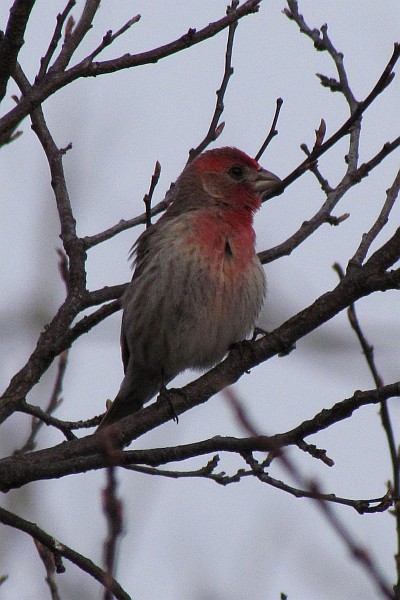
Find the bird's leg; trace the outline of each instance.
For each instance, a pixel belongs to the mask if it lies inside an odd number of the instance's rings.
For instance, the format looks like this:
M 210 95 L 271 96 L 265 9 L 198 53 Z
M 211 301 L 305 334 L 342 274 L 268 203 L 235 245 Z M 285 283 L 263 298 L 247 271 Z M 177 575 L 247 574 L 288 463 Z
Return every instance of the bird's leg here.
M 296 345 L 294 342 L 293 344 L 284 339 L 281 335 L 279 339 L 281 343 L 282 349 L 277 356 L 282 357 L 286 356 L 296 349 Z M 255 341 L 258 335 L 269 335 L 269 332 L 259 327 L 255 327 L 251 341 Z
M 232 343 L 229 347 L 229 352 L 238 352 L 240 357 L 241 361 L 245 356 L 246 351 L 250 351 L 253 355 L 254 351 L 252 344 L 252 340 L 247 340 L 245 339 L 240 341 Z M 244 371 L 248 374 L 250 373 L 250 370 L 248 370 Z
M 166 379 L 165 376 L 164 369 L 162 369 L 161 376 L 160 397 L 164 398 L 167 400 L 172 415 L 172 419 L 178 424 L 179 418 L 175 410 L 171 397 L 171 391 L 176 392 L 174 391 L 180 392 L 180 390 L 176 390 L 174 389 L 168 390 L 165 383 Z M 185 393 L 181 392 L 183 395 Z
M 250 340 L 245 339 L 237 342 L 232 343 L 229 348 L 229 351 L 234 351 L 235 349 L 239 351 L 242 359 L 244 355 L 244 348 L 248 348 L 252 350 L 251 342 L 254 342 L 259 335 L 267 335 L 269 332 L 257 326 L 254 329 L 253 334 Z
M 260 327 L 256 326 L 254 329 L 251 341 L 255 341 L 258 336 L 261 335 L 268 335 L 269 332 L 264 329 Z

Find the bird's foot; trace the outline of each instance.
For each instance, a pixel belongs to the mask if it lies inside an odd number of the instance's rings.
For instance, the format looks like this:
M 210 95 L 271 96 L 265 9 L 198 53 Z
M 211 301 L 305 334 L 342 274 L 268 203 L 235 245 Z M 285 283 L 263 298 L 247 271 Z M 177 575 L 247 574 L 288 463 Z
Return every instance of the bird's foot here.
M 173 402 L 171 395 L 175 393 L 182 395 L 186 400 L 186 395 L 181 389 L 177 388 L 173 388 L 167 389 L 166 385 L 162 385 L 160 389 L 160 397 L 165 399 L 168 403 L 173 420 L 178 424 L 179 418 L 176 412 L 174 407 Z
M 254 330 L 251 340 L 251 341 L 255 341 L 259 335 L 260 336 L 268 335 L 269 332 L 264 329 L 260 327 L 255 327 Z
M 279 340 L 282 349 L 280 351 L 278 355 L 279 357 L 283 357 L 288 355 L 296 348 L 296 344 L 289 341 L 282 336 L 279 336 Z M 255 341 L 258 336 L 267 336 L 271 335 L 271 333 L 259 327 L 255 327 L 251 341 Z
M 234 343 L 230 345 L 229 350 L 231 352 L 236 352 L 240 355 L 240 360 L 244 359 L 246 355 L 246 353 L 250 352 L 253 357 L 254 353 L 254 349 L 252 345 L 252 340 L 247 340 L 245 339 Z M 248 374 L 250 373 L 250 370 L 248 370 L 244 371 Z

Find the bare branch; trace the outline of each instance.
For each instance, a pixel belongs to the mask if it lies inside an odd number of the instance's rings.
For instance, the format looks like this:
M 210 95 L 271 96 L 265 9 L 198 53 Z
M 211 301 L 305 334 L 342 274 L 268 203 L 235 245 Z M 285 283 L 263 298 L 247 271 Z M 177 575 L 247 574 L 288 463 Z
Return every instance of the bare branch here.
M 52 72 L 61 72 L 65 70 L 71 59 L 73 54 L 88 32 L 92 27 L 92 23 L 100 4 L 100 0 L 85 0 L 85 4 L 80 18 L 71 33 L 66 39 L 59 55 L 49 70 L 49 74 Z
M 158 62 L 160 60 L 194 45 L 202 42 L 218 34 L 234 22 L 250 14 L 257 12 L 261 0 L 247 0 L 236 9 L 231 11 L 224 17 L 199 30 L 191 29 L 181 37 L 163 46 L 135 55 L 126 54 L 118 58 L 101 62 L 92 62 L 87 58 L 65 72 L 61 70 L 66 62 L 68 63 L 79 39 L 87 32 L 91 25 L 90 18 L 100 0 L 87 0 L 87 6 L 75 31 L 71 37 L 73 41 L 67 41 L 54 65 L 43 79 L 26 95 L 21 100 L 18 105 L 3 117 L 0 121 L 0 138 L 11 129 L 16 127 L 20 121 L 52 94 L 72 82 L 82 77 L 95 77 L 102 74 L 112 73 L 121 70 Z
M 56 49 L 61 38 L 62 33 L 62 29 L 67 18 L 72 9 L 76 4 L 76 0 L 69 0 L 63 12 L 57 15 L 57 20 L 55 29 L 51 40 L 48 48 L 44 56 L 41 60 L 41 64 L 39 72 L 36 81 L 40 81 L 46 73 L 51 59 Z
M 385 202 L 376 221 L 368 232 L 362 236 L 362 240 L 354 256 L 350 260 L 353 264 L 357 264 L 361 265 L 364 261 L 370 247 L 373 242 L 388 222 L 390 213 L 398 196 L 400 187 L 400 170 L 399 170 L 391 187 L 387 190 Z
M 388 407 L 386 400 L 382 400 L 380 412 L 382 424 L 387 440 L 391 459 L 393 478 L 393 488 L 390 492 L 393 497 L 398 498 L 400 494 L 400 459 L 399 450 L 395 438 Z M 356 312 L 355 305 L 351 304 L 348 309 L 347 313 L 350 324 L 356 335 L 361 347 L 373 379 L 377 389 L 383 386 L 383 380 L 379 373 L 375 363 L 373 346 L 369 344 L 361 328 Z M 397 533 L 397 542 L 398 554 L 400 551 L 400 515 L 397 509 L 398 502 L 396 500 L 394 514 L 396 519 Z M 344 278 L 344 273 L 340 265 L 336 263 L 334 267 L 340 278 Z M 399 589 L 400 577 L 400 573 L 398 561 L 396 563 L 398 576 L 397 589 Z
M 69 271 L 68 283 L 69 289 L 78 289 L 81 294 L 86 290 L 86 274 L 84 266 L 85 256 L 81 243 L 76 234 L 76 223 L 73 214 L 65 179 L 62 161 L 62 154 L 56 145 L 52 137 L 45 121 L 42 109 L 39 107 L 31 113 L 32 126 L 42 146 L 47 158 L 50 168 L 52 179 L 52 185 L 55 196 L 61 229 L 61 237 L 65 251 L 69 259 Z M 17 64 L 15 75 L 16 82 L 24 93 L 29 93 L 32 87 L 19 66 Z
M 152 198 L 160 176 L 161 170 L 161 165 L 157 160 L 156 162 L 154 170 L 151 180 L 149 191 L 144 197 L 143 201 L 145 205 L 146 223 L 146 228 L 150 227 L 151 223 L 151 204 Z
M 0 142 L 10 142 L 17 123 L 28 114 L 49 163 L 66 256 L 60 270 L 67 285 L 67 296 L 57 313 L 38 338 L 37 345 L 24 367 L 15 375 L 0 402 L 0 423 L 15 411 L 35 416 L 32 432 L 20 454 L 0 460 L 0 490 L 6 491 L 20 487 L 31 481 L 46 480 L 106 467 L 107 480 L 104 499 L 108 530 L 105 546 L 105 572 L 89 561 L 88 571 L 106 587 L 105 598 L 129 596 L 121 589 L 115 594 L 112 576 L 115 569 L 116 544 L 122 528 L 121 503 L 116 494 L 116 466 L 166 477 L 203 477 L 224 486 L 250 476 L 291 495 L 316 500 L 328 522 L 352 554 L 363 566 L 384 596 L 393 598 L 392 593 L 369 554 L 361 547 L 326 504 L 335 503 L 349 506 L 361 513 L 385 511 L 394 502 L 400 539 L 399 459 L 387 404 L 389 398 L 400 396 L 400 382 L 384 387 L 374 363 L 373 350 L 360 328 L 354 308 L 354 302 L 377 291 L 400 289 L 400 267 L 389 270 L 400 258 L 400 229 L 366 261 L 371 246 L 385 226 L 400 188 L 400 171 L 388 192 L 381 213 L 361 242 L 338 285 L 272 332 L 233 350 L 222 363 L 179 391 L 170 390 L 175 414 L 181 414 L 204 402 L 262 362 L 293 347 L 296 342 L 347 308 L 373 374 L 377 389 L 358 392 L 288 431 L 274 435 L 261 435 L 240 406 L 236 407 L 238 419 L 249 435 L 243 439 L 219 437 L 176 447 L 123 451 L 124 445 L 172 418 L 171 410 L 161 395 L 156 402 L 110 427 L 107 432 L 109 447 L 105 447 L 101 433 L 77 439 L 72 431 L 96 425 L 100 417 L 78 422 L 61 421 L 50 414 L 59 403 L 67 349 L 77 338 L 120 309 L 120 297 L 126 286 L 120 285 L 89 291 L 86 287 L 86 250 L 141 222 L 150 225 L 151 216 L 165 210 L 173 197 L 173 186 L 162 203 L 151 209 L 152 196 L 160 174 L 157 165 L 145 198 L 146 214 L 117 224 L 95 235 L 79 238 L 65 181 L 62 158 L 68 147 L 59 149 L 48 130 L 40 104 L 52 94 L 81 77 L 91 77 L 157 61 L 212 37 L 225 28 L 229 28 L 223 77 L 208 132 L 198 147 L 190 151 L 189 161 L 218 137 L 225 124 L 220 122 L 228 83 L 232 74 L 232 51 L 238 19 L 257 11 L 261 0 L 232 1 L 225 17 L 198 31 L 191 29 L 177 40 L 147 52 L 96 62 L 99 54 L 138 21 L 139 16 L 131 18 L 115 33 L 109 31 L 84 59 L 74 65 L 72 59 L 91 26 L 101 0 L 86 0 L 78 23 L 69 15 L 76 1 L 66 0 L 65 10 L 57 16 L 57 23 L 34 84 L 29 83 L 17 61 L 18 48 L 16 43 L 14 65 L 4 79 L 13 76 L 23 95 L 16 107 L 0 120 Z M 325 120 L 317 129 L 312 151 L 304 144 L 305 160 L 266 196 L 264 200 L 280 193 L 308 169 L 314 174 L 326 195 L 326 200 L 317 213 L 284 243 L 259 255 L 264 262 L 288 254 L 323 223 L 339 225 L 348 214 L 336 216 L 331 213 L 344 194 L 400 145 L 400 136 L 387 143 L 369 161 L 357 167 L 362 115 L 393 79 L 393 69 L 400 56 L 400 45 L 396 44 L 391 58 L 377 83 L 362 102 L 357 101 L 350 87 L 341 53 L 336 50 L 328 35 L 327 25 L 311 30 L 299 13 L 296 0 L 288 0 L 289 8 L 286 12 L 313 41 L 317 49 L 327 51 L 336 65 L 337 77 L 320 76 L 321 83 L 333 91 L 341 92 L 349 105 L 350 116 L 335 133 L 325 140 Z M 371 500 L 354 500 L 324 493 L 315 482 L 302 477 L 282 449 L 290 444 L 330 467 L 333 461 L 324 449 L 308 441 L 309 437 L 351 416 L 354 410 L 379 403 L 392 457 L 394 484 L 383 497 Z M 62 568 L 61 556 L 71 551 L 34 525 L 0 509 L 0 521 L 27 532 L 37 541 L 46 569 L 54 600 L 57 596 L 53 571 Z M 203 467 L 195 471 L 162 470 L 157 466 L 215 452 L 230 452 L 242 457 L 248 466 L 230 475 L 217 470 L 220 456 L 215 456 Z M 346 174 L 334 190 L 319 169 L 317 159 L 345 136 L 349 136 Z M 60 356 L 58 373 L 46 411 L 27 402 L 28 394 L 57 356 Z M 26 450 L 34 448 L 36 432 L 43 423 L 59 429 L 69 441 L 27 455 Z M 280 459 L 295 483 L 290 485 L 271 476 L 270 469 L 275 467 L 275 459 Z M 257 160 L 278 131 L 276 127 L 282 102 L 279 98 L 270 131 L 258 154 Z M 28 17 L 27 12 L 20 22 L 21 29 L 13 39 L 21 42 Z M 70 559 L 84 569 L 86 558 L 72 552 Z M 13 9 L 28 8 L 29 0 L 14 0 Z M 2 83 L 2 55 L 5 47 L 0 38 L 0 92 Z M 266 459 L 258 462 L 252 454 L 259 451 L 268 453 Z M 64 26 L 65 36 L 61 51 L 59 46 Z
M 82 242 L 85 249 L 89 249 L 117 235 L 123 231 L 127 230 L 142 224 L 146 224 L 146 212 L 138 216 L 128 220 L 120 220 L 119 223 L 100 233 L 82 238 Z M 153 217 L 162 212 L 167 208 L 170 203 L 170 192 L 168 192 L 164 200 L 160 202 L 150 210 L 150 217 Z
M 107 47 L 112 44 L 115 40 L 126 32 L 132 25 L 137 23 L 140 19 L 142 15 L 138 14 L 137 15 L 128 20 L 118 31 L 113 34 L 111 30 L 110 30 L 105 34 L 101 43 L 87 58 L 88 61 L 92 62 L 96 56 L 97 56 Z
M 10 16 L 7 25 L 6 30 L 4 34 L 0 32 L 0 104 L 6 93 L 8 80 L 13 75 L 19 52 L 24 42 L 24 36 L 30 15 L 36 0 L 15 0 L 10 12 Z
M 288 445 L 297 445 L 301 440 L 349 417 L 362 406 L 377 404 L 388 398 L 400 396 L 400 382 L 377 389 L 357 392 L 351 397 L 339 402 L 329 409 L 324 409 L 312 418 L 287 432 L 270 436 L 261 435 L 241 439 L 217 436 L 211 439 L 170 448 L 161 448 L 120 452 L 118 456 L 118 465 L 123 466 L 130 464 L 146 464 L 152 466 L 157 466 L 173 461 L 180 461 L 197 456 L 224 451 L 238 453 L 258 451 L 275 452 Z M 57 478 L 68 474 L 103 468 L 108 464 L 104 456 L 102 436 L 97 434 L 28 454 L 0 459 L 0 490 L 5 492 L 36 480 Z M 170 405 L 161 399 L 131 416 L 109 427 L 108 431 L 117 447 L 121 447 L 161 424 L 171 419 Z M 220 365 L 194 382 L 190 383 L 177 393 L 169 391 L 177 414 L 181 414 L 206 400 L 205 395 L 209 397 L 214 375 L 223 369 Z M 201 385 L 205 379 L 208 391 Z M 220 382 L 221 387 L 225 387 L 224 382 Z
M 384 595 L 391 600 L 395 600 L 389 586 L 380 570 L 366 550 L 361 548 L 347 526 L 341 521 L 333 511 L 332 507 L 325 500 L 317 483 L 303 476 L 297 468 L 293 461 L 288 457 L 287 453 L 280 451 L 278 457 L 285 470 L 299 486 L 306 488 L 306 492 L 309 492 L 316 502 L 319 509 L 325 516 L 327 521 L 350 552 L 353 557 L 359 562 L 371 579 Z M 243 456 L 261 479 L 264 474 L 264 468 L 255 461 L 251 453 L 244 453 Z M 245 417 L 242 423 L 245 428 L 247 433 L 253 436 L 259 434 L 254 425 Z M 293 487 L 292 493 L 295 495 L 300 491 Z M 392 500 L 388 497 L 389 505 Z
M 51 396 L 45 411 L 49 416 L 56 410 L 63 400 L 60 397 L 64 377 L 67 365 L 67 351 L 65 351 L 60 354 L 58 365 L 56 378 Z M 17 454 L 32 451 L 36 446 L 36 438 L 39 431 L 43 425 L 44 421 L 43 421 L 37 417 L 32 418 L 31 430 L 30 434 L 24 445 L 16 452 Z M 72 439 L 76 436 L 67 435 L 67 439 Z
M 140 465 L 131 465 L 123 467 L 125 470 L 157 476 L 175 479 L 186 478 L 194 478 L 207 479 L 224 486 L 239 482 L 243 478 L 256 476 L 262 482 L 291 495 L 298 498 L 308 498 L 317 499 L 354 508 L 360 514 L 369 513 L 384 512 L 392 506 L 392 500 L 391 495 L 387 493 L 382 497 L 370 499 L 351 499 L 339 497 L 334 494 L 323 494 L 295 488 L 284 483 L 272 477 L 264 471 L 260 472 L 260 464 L 254 461 L 252 470 L 240 469 L 232 475 L 228 475 L 224 472 L 215 473 L 214 470 L 219 462 L 219 456 L 217 455 L 206 465 L 198 470 L 190 471 L 181 471 L 162 469 Z
M 379 152 L 371 158 L 368 162 L 364 163 L 356 170 L 351 173 L 347 173 L 339 185 L 327 194 L 327 199 L 318 211 L 311 219 L 304 221 L 300 227 L 295 233 L 282 243 L 268 250 L 260 252 L 258 255 L 262 263 L 265 264 L 284 256 L 288 255 L 324 223 L 331 223 L 332 218 L 331 212 L 346 192 L 352 187 L 356 185 L 372 171 L 383 159 L 400 146 L 400 136 L 391 142 L 385 143 Z M 286 180 L 290 180 L 291 176 L 298 171 L 300 167 L 297 167 L 287 178 L 277 185 L 278 191 Z M 311 152 L 307 155 L 311 158 Z M 314 163 L 311 167 L 316 168 Z M 303 150 L 307 147 L 303 145 Z
M 318 167 L 318 163 L 316 161 L 310 168 L 310 172 L 312 172 L 318 181 L 320 185 L 322 190 L 324 191 L 327 196 L 332 193 L 333 189 L 330 185 L 328 181 L 321 173 Z M 308 157 L 310 156 L 311 152 L 306 144 L 304 143 L 299 146 Z
M 48 534 L 34 523 L 28 521 L 0 507 L 0 522 L 4 524 L 24 532 L 31 536 L 33 539 L 37 540 L 52 552 L 57 562 L 57 557 L 64 557 L 102 584 L 106 581 L 106 574 L 103 570 L 90 560 Z M 114 579 L 112 583 L 111 589 L 116 598 L 120 600 L 131 600 L 130 597 Z
M 345 97 L 350 107 L 352 114 L 357 107 L 357 102 L 350 88 L 343 62 L 343 54 L 335 49 L 328 35 L 328 26 L 325 24 L 321 26 L 320 31 L 315 28 L 311 29 L 306 23 L 303 16 L 299 12 L 297 0 L 287 0 L 289 8 L 284 10 L 284 14 L 296 22 L 301 32 L 307 35 L 313 42 L 316 49 L 320 51 L 327 51 L 333 59 L 339 76 L 339 82 L 329 80 L 325 76 L 318 74 L 322 84 L 334 91 L 341 91 Z
M 101 307 L 91 314 L 85 316 L 79 321 L 69 330 L 68 341 L 69 345 L 77 338 L 91 330 L 91 329 L 110 316 L 121 309 L 121 305 L 119 300 L 116 300 Z
M 103 510 L 106 516 L 108 532 L 107 537 L 104 543 L 104 561 L 106 574 L 104 600 L 112 600 L 112 595 L 113 575 L 115 570 L 117 541 L 122 532 L 123 512 L 123 506 L 121 501 L 117 496 L 117 491 L 116 466 L 120 457 L 120 450 L 114 447 L 112 438 L 105 430 L 102 435 L 103 449 L 107 463 L 106 473 L 107 483 L 103 491 Z
M 276 103 L 276 107 L 275 112 L 271 126 L 268 134 L 265 140 L 261 146 L 255 157 L 255 160 L 258 161 L 264 153 L 266 149 L 274 137 L 279 134 L 276 128 L 281 108 L 283 104 L 283 98 L 277 98 Z
M 224 73 L 220 88 L 216 92 L 217 98 L 215 110 L 210 125 L 208 132 L 204 138 L 196 148 L 192 148 L 189 153 L 188 163 L 190 162 L 203 151 L 204 151 L 211 142 L 215 141 L 222 132 L 225 124 L 221 122 L 219 125 L 219 120 L 224 110 L 224 98 L 229 82 L 230 78 L 233 74 L 234 70 L 232 66 L 232 57 L 234 38 L 235 33 L 238 23 L 237 19 L 229 25 L 225 59 L 225 64 Z M 238 8 L 239 0 L 232 0 L 231 4 L 227 9 L 227 16 Z
M 24 402 L 18 409 L 19 412 L 33 416 L 47 425 L 52 426 L 61 431 L 65 436 L 67 440 L 73 440 L 77 438 L 72 432 L 72 430 L 79 429 L 85 429 L 93 427 L 99 424 L 101 416 L 97 416 L 87 420 L 71 421 L 60 420 L 54 417 L 47 412 L 42 410 L 40 407 Z
M 58 591 L 54 575 L 56 571 L 56 567 L 54 558 L 54 554 L 44 545 L 39 541 L 34 538 L 33 540 L 39 555 L 44 565 L 47 574 L 46 581 L 49 587 L 51 595 L 52 600 L 61 600 Z

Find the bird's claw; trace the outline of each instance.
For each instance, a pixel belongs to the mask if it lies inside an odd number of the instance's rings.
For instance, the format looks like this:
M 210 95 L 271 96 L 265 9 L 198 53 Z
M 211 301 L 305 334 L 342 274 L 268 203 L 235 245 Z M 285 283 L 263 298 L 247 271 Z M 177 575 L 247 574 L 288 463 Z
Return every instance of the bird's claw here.
M 245 356 L 245 352 L 249 350 L 252 354 L 254 353 L 254 349 L 252 345 L 252 340 L 247 340 L 245 339 L 238 342 L 234 342 L 229 348 L 230 351 L 236 351 L 239 353 L 241 361 Z M 244 371 L 248 374 L 250 373 L 250 370 L 248 370 Z
M 254 328 L 253 334 L 251 340 L 251 341 L 255 341 L 256 339 L 259 335 L 261 336 L 268 335 L 269 332 L 262 328 L 257 326 L 257 327 Z
M 172 388 L 168 389 L 164 384 L 160 389 L 160 397 L 165 399 L 168 403 L 172 417 L 172 420 L 178 424 L 179 418 L 175 410 L 171 396 L 172 393 L 177 393 L 181 395 L 186 398 L 185 394 L 181 389 L 177 388 Z

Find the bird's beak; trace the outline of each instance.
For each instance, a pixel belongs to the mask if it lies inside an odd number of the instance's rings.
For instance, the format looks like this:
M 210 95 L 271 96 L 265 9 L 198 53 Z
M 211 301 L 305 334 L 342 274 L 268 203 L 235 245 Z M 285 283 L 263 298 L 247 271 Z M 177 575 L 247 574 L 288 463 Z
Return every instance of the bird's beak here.
M 282 180 L 279 177 L 272 173 L 262 168 L 260 168 L 257 172 L 256 178 L 253 182 L 253 186 L 256 192 L 261 194 L 266 192 L 273 188 L 277 184 Z

